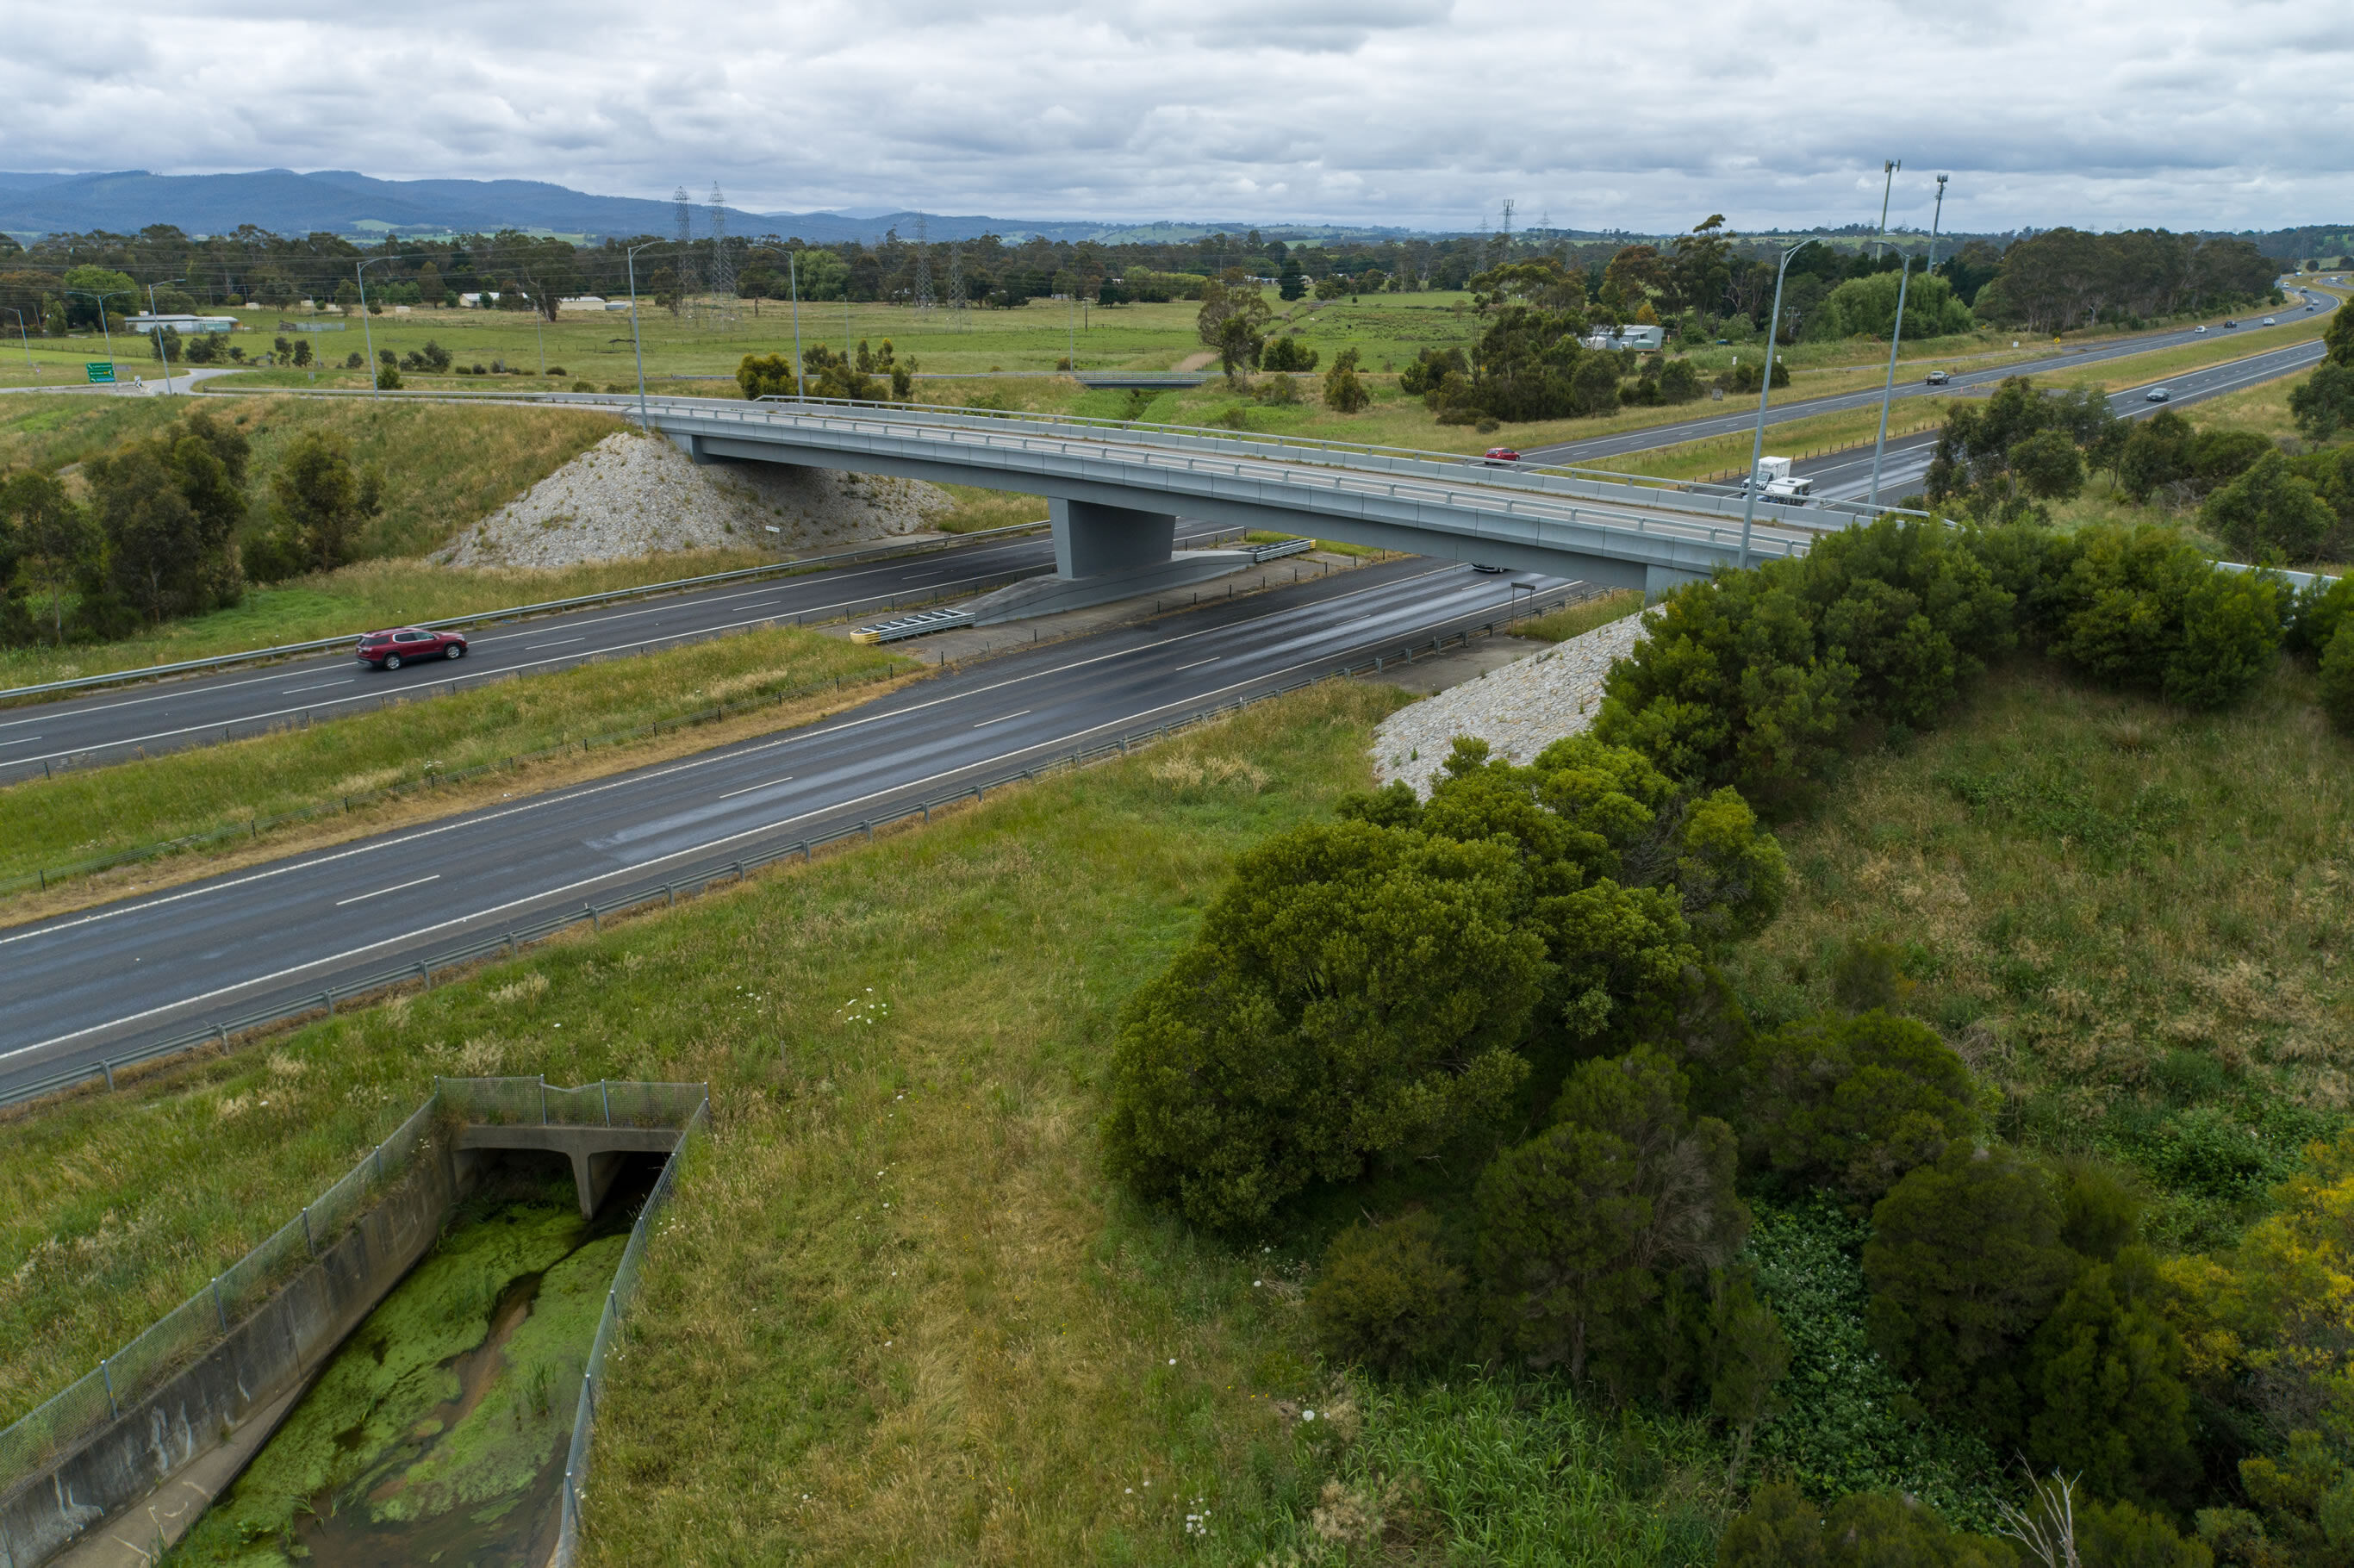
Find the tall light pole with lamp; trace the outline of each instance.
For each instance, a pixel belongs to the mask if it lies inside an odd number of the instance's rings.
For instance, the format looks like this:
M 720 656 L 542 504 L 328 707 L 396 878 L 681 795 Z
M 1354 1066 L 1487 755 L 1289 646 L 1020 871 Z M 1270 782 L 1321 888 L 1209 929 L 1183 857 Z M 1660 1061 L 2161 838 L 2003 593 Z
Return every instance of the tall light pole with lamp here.
M 372 338 L 372 324 L 369 320 L 365 286 L 365 267 L 397 260 L 396 256 L 388 254 L 367 259 L 355 264 L 360 300 L 368 370 L 371 381 L 372 397 L 380 397 L 382 390 L 380 369 L 374 355 Z
M 1946 175 L 1941 174 L 1935 176 L 1936 193 L 1931 243 L 1925 276 L 1934 272 L 1939 225 L 1942 213 L 1942 202 L 1948 178 Z
M 1892 330 L 1892 343 L 1872 473 L 1867 506 L 1876 509 L 1880 487 L 1895 369 L 1909 280 L 1910 255 L 1904 258 L 1895 316 Z
M 1880 260 L 1884 249 L 1884 240 L 1889 204 L 1893 189 L 1893 177 L 1894 173 L 1901 171 L 1903 162 L 1899 160 L 1884 160 L 1883 166 L 1884 176 L 1883 208 L 1880 227 L 1880 238 L 1875 244 L 1874 260 Z
M 167 396 L 172 394 L 172 368 L 161 323 L 156 323 L 153 330 L 157 353 L 164 366 L 164 392 Z M 152 281 L 146 286 L 150 300 L 150 313 L 151 322 L 159 314 L 154 292 L 159 284 L 183 282 L 186 281 L 185 277 Z
M 656 240 L 644 242 L 628 249 L 625 255 L 631 304 L 631 309 L 633 347 L 638 380 L 642 430 L 651 429 L 647 408 L 639 308 L 634 281 L 634 257 L 638 252 L 668 242 Z
M 1739 562 L 1744 571 L 1750 567 L 1753 520 L 1759 486 L 1759 467 L 1763 453 L 1763 438 L 1775 365 L 1777 361 L 1778 314 L 1787 267 L 1796 254 L 1818 240 L 1810 238 L 1783 251 L 1777 269 L 1776 284 L 1769 321 L 1766 358 L 1753 445 L 1752 463 L 1747 477 Z
M 136 291 L 111 291 L 103 292 L 69 288 L 64 291 L 68 294 L 92 298 L 97 302 L 102 331 L 105 337 L 111 376 L 114 366 L 111 343 L 111 324 L 107 320 L 107 313 L 104 302 L 111 297 L 127 297 L 136 301 Z
M 795 348 L 794 362 L 797 400 L 806 401 L 805 376 L 799 312 L 797 272 L 797 252 L 789 252 L 789 285 L 792 301 L 793 333 Z
M 6 309 L 16 317 L 20 337 L 20 344 L 23 348 L 29 370 L 37 381 L 39 377 L 39 368 L 30 355 L 28 338 L 22 312 L 11 307 L 0 307 Z

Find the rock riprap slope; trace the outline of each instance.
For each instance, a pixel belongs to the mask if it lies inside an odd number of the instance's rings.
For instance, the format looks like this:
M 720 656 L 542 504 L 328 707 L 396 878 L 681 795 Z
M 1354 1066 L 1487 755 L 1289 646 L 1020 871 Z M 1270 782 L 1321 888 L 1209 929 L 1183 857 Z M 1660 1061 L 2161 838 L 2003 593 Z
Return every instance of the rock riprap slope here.
M 1382 784 L 1403 779 L 1425 798 L 1458 735 L 1485 740 L 1496 755 L 1526 765 L 1553 741 L 1587 730 L 1600 709 L 1603 682 L 1611 665 L 1633 647 L 1642 635 L 1642 617 L 1631 615 L 1492 670 L 1438 694 L 1396 711 L 1377 726 L 1373 752 L 1377 776 Z

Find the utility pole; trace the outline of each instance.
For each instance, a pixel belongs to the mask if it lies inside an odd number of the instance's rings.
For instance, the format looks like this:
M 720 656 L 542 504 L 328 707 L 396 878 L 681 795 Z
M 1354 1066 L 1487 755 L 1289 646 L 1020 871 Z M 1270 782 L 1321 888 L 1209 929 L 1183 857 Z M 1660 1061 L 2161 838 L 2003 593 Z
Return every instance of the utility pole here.
M 628 249 L 625 257 L 631 292 L 633 350 L 635 354 L 641 410 L 641 431 L 650 430 L 650 421 L 648 417 L 641 330 L 639 324 L 639 308 L 634 281 L 634 257 L 641 250 L 651 248 L 663 242 L 656 240 L 650 240 Z
M 1933 229 L 1927 266 L 1925 270 L 1925 275 L 1934 272 L 1938 232 L 1942 211 L 1942 202 L 1948 178 L 1946 175 L 1941 174 L 1935 176 L 1936 187 L 1935 208 L 1933 217 Z
M 172 395 L 172 366 L 168 355 L 168 348 L 163 334 L 163 326 L 158 323 L 153 330 L 158 355 L 164 366 L 164 395 Z M 152 321 L 158 313 L 155 299 L 155 291 L 159 282 L 178 282 L 187 281 L 183 277 L 152 282 L 147 287 L 150 297 L 150 315 Z
M 1884 160 L 1883 168 L 1884 175 L 1883 208 L 1879 228 L 1879 238 L 1875 243 L 1874 260 L 1880 260 L 1883 251 L 1890 196 L 1893 192 L 1893 175 L 1903 167 L 1901 160 Z
M 23 348 L 28 369 L 37 381 L 39 377 L 39 369 L 29 352 L 29 344 L 22 312 L 11 307 L 0 307 L 6 309 L 16 318 L 20 334 L 20 344 Z
M 365 266 L 397 259 L 390 255 L 368 258 L 355 264 L 359 292 L 372 398 L 380 398 L 382 390 L 380 370 L 374 355 L 372 341 L 372 325 L 369 318 L 365 290 Z
M 789 285 L 791 296 L 795 350 L 794 362 L 797 400 L 806 400 L 805 379 L 798 302 L 797 267 L 797 252 L 789 251 Z
M 1798 252 L 1817 240 L 1809 238 L 1784 251 L 1777 268 L 1776 284 L 1769 323 L 1766 358 L 1753 446 L 1752 461 L 1744 489 L 1745 498 L 1739 565 L 1744 571 L 1750 566 L 1752 525 L 1759 485 L 1759 471 L 1766 409 L 1777 355 L 1778 313 L 1787 265 Z
M 1900 277 L 1900 291 L 1892 334 L 1891 349 L 1873 461 L 1868 506 L 1876 510 L 1879 493 L 1891 402 L 1909 278 L 1910 260 L 1909 255 L 1904 258 L 1903 271 Z
M 107 321 L 106 300 L 114 297 L 130 297 L 135 300 L 135 292 L 129 291 L 111 291 L 101 293 L 84 290 L 68 289 L 64 291 L 69 295 L 79 294 L 97 300 L 111 373 L 113 367 L 111 342 L 111 323 Z

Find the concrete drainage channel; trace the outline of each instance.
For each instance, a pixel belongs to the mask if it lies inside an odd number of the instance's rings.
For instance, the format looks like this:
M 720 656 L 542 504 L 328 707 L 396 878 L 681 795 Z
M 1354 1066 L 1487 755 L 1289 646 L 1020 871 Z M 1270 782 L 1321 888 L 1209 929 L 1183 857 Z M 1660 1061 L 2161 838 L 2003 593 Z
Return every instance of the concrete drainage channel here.
M 333 1479 L 306 1497 L 281 1497 L 282 1544 L 318 1563 L 465 1555 L 493 1534 L 507 1554 L 569 1565 L 581 1542 L 580 1506 L 602 1373 L 640 1277 L 647 1241 L 693 1142 L 709 1130 L 706 1086 L 606 1082 L 567 1090 L 536 1078 L 436 1079 L 435 1094 L 388 1139 L 251 1253 L 99 1367 L 0 1433 L 0 1565 L 83 1568 L 153 1563 L 253 1465 L 260 1497 L 238 1499 L 239 1530 L 281 1490 L 280 1473 L 316 1474 L 315 1449 L 335 1454 Z M 488 1440 L 510 1446 L 500 1472 L 521 1478 L 499 1508 L 435 1478 Z M 453 1299 L 481 1321 L 476 1338 L 448 1338 Z M 652 1182 L 631 1182 L 631 1160 L 664 1156 Z M 621 1191 L 643 1196 L 623 1240 Z M 567 1162 L 561 1175 L 519 1163 L 553 1154 Z

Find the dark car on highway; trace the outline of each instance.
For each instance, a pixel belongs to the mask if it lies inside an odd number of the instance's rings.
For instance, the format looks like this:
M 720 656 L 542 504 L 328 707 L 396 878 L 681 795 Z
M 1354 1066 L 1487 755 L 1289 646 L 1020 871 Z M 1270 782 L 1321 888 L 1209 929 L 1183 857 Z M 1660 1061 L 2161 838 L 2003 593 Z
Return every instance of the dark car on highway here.
M 402 628 L 368 633 L 360 640 L 355 653 L 360 663 L 394 671 L 408 663 L 432 658 L 456 660 L 464 657 L 468 646 L 466 639 L 456 632 Z
M 1950 376 L 1947 371 L 1941 369 L 1929 371 L 1925 378 L 1925 385 L 1935 386 L 1944 386 L 1949 384 Z

